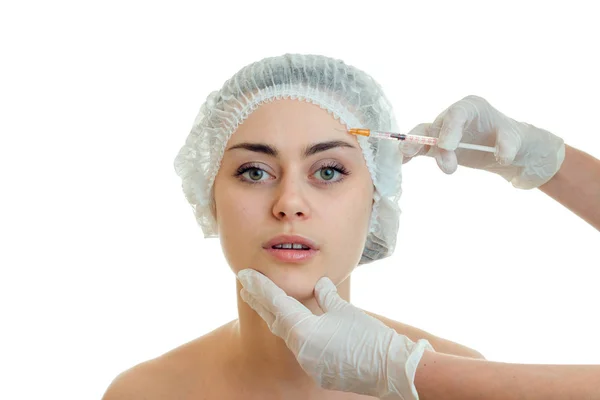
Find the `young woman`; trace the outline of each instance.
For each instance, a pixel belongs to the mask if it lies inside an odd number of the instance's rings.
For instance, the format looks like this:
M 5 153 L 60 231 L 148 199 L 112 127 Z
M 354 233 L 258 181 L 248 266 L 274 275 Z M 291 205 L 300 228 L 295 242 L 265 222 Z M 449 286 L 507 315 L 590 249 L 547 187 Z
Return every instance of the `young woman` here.
M 313 296 L 314 285 L 320 277 L 327 276 L 336 284 L 341 297 L 350 302 L 350 276 L 355 267 L 390 256 L 394 250 L 398 226 L 402 155 L 397 142 L 383 142 L 347 134 L 346 128 L 361 127 L 383 130 L 397 130 L 392 108 L 379 85 L 365 73 L 340 61 L 321 56 L 287 54 L 262 60 L 243 68 L 218 91 L 211 93 L 202 107 L 184 147 L 176 158 L 176 171 L 182 178 L 184 192 L 206 237 L 219 237 L 225 258 L 235 275 L 242 269 L 253 268 L 268 277 L 289 295 L 317 314 L 322 313 Z M 372 397 L 323 389 L 303 370 L 283 340 L 273 335 L 261 317 L 240 298 L 241 285 L 238 281 L 235 294 L 238 298 L 238 319 L 156 358 L 140 364 L 120 374 L 106 392 L 104 399 L 359 399 Z M 397 332 L 438 352 L 468 357 L 483 358 L 476 351 L 384 317 L 368 313 Z

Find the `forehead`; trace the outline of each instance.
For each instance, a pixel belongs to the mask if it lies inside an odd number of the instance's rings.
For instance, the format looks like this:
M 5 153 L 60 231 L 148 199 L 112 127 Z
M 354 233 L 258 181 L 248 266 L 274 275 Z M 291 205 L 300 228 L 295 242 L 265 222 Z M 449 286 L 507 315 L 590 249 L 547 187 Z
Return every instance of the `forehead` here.
M 356 139 L 346 132 L 346 126 L 336 119 L 324 109 L 317 105 L 309 102 L 289 99 L 279 99 L 272 102 L 262 104 L 247 117 L 232 136 L 230 140 L 231 144 L 248 141 L 277 141 L 283 138 L 290 140 L 314 141 L 328 139 Z

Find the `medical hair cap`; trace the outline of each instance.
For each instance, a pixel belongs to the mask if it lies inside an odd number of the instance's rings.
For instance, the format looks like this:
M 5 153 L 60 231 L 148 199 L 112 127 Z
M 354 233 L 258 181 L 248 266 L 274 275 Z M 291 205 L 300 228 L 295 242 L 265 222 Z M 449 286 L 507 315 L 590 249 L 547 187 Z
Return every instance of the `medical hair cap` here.
M 379 84 L 366 73 L 339 60 L 319 55 L 285 54 L 281 56 L 267 58 L 246 66 L 225 82 L 221 89 L 210 93 L 201 107 L 183 147 L 175 158 L 174 165 L 176 172 L 182 180 L 183 191 L 206 238 L 218 237 L 217 224 L 213 215 L 213 186 L 228 140 L 242 122 L 261 104 L 279 99 L 294 99 L 313 103 L 326 110 L 348 128 L 363 128 L 386 131 L 398 131 L 392 107 Z M 398 142 L 357 136 L 360 145 L 375 188 L 374 201 L 368 235 L 359 264 L 364 264 L 390 256 L 395 248 L 400 212 L 398 201 L 401 194 L 401 177 L 402 157 Z

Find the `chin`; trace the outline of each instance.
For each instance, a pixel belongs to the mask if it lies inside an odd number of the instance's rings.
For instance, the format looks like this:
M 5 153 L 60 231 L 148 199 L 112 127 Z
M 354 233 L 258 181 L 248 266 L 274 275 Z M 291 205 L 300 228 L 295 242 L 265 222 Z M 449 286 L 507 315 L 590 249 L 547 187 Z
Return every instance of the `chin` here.
M 322 276 L 326 275 L 326 271 L 321 270 L 321 268 L 307 264 L 302 265 L 296 264 L 273 264 L 266 265 L 261 268 L 256 268 L 256 270 L 268 277 L 289 296 L 294 298 L 302 302 L 314 298 L 314 288 L 317 282 Z

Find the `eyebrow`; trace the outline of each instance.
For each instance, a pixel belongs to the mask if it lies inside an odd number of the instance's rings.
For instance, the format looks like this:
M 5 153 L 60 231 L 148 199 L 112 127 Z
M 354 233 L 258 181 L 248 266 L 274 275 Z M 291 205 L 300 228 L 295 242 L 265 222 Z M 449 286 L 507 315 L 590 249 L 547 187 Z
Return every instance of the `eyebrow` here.
M 335 148 L 348 148 L 357 149 L 356 146 L 344 141 L 338 140 L 329 141 L 321 142 L 307 146 L 302 153 L 303 157 L 306 158 L 315 154 Z M 277 158 L 279 155 L 279 151 L 274 147 L 270 145 L 261 143 L 252 143 L 244 142 L 232 146 L 227 150 L 239 149 L 243 149 L 254 152 L 265 154 Z

